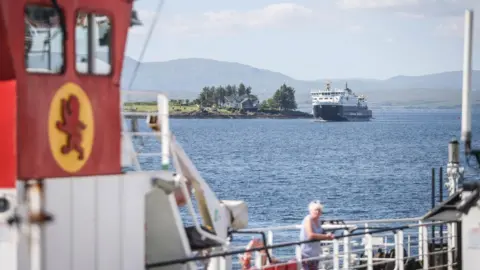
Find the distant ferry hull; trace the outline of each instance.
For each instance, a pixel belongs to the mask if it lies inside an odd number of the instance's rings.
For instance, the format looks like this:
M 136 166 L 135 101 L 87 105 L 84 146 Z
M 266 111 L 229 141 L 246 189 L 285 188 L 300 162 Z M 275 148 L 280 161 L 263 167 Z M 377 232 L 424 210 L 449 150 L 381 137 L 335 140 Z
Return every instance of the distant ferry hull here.
M 372 111 L 366 108 L 354 106 L 332 105 L 313 105 L 313 112 L 314 118 L 319 119 L 326 121 L 369 121 L 372 117 Z

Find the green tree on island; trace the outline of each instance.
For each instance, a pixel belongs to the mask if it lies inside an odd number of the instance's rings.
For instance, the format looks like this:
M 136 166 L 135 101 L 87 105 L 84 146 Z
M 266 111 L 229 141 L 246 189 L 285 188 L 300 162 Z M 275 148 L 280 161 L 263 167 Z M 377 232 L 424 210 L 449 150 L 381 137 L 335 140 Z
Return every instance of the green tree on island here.
M 169 103 L 169 109 L 173 115 L 180 115 L 187 118 L 187 114 L 195 116 L 197 113 L 201 113 L 203 117 L 208 117 L 208 113 L 217 116 L 237 116 L 241 114 L 247 115 L 247 112 L 243 109 L 243 105 L 239 107 L 240 102 L 244 101 L 244 98 L 249 97 L 251 101 L 258 101 L 258 97 L 252 94 L 252 87 L 241 83 L 238 85 L 214 86 L 205 86 L 198 95 L 198 98 L 194 100 L 184 99 L 171 99 Z M 274 93 L 271 97 L 261 103 L 258 111 L 248 115 L 254 117 L 272 116 L 309 118 L 312 114 L 296 111 L 297 107 L 294 88 L 283 83 Z M 126 111 L 138 111 L 153 112 L 157 110 L 156 101 L 139 101 L 135 102 L 125 102 L 124 107 Z M 216 106 L 219 109 L 208 109 Z
M 280 106 L 279 105 L 273 98 L 269 98 L 266 100 L 262 101 L 260 105 L 260 109 L 265 110 L 278 110 Z
M 246 96 L 254 101 L 259 100 L 257 96 L 252 94 L 252 88 L 249 86 L 245 86 L 242 82 L 238 85 L 214 86 L 205 86 L 200 93 L 197 99 L 193 101 L 194 104 L 198 104 L 203 107 L 222 106 L 227 102 L 227 97 L 239 97 Z
M 246 87 L 245 86 L 243 83 L 239 83 L 241 84 L 238 87 L 238 96 L 243 96 L 245 95 L 250 96 L 251 94 L 251 92 L 252 88 L 250 86 Z
M 297 110 L 297 104 L 295 98 L 295 88 L 283 84 L 277 89 L 272 98 L 263 101 L 261 105 L 261 109 L 268 109 L 289 110 Z

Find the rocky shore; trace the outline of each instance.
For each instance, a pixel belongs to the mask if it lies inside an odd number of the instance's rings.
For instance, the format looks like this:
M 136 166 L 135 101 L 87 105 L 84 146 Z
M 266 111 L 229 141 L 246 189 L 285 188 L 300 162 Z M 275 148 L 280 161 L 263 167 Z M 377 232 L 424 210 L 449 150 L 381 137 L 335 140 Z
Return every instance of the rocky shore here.
M 169 113 L 171 118 L 196 119 L 257 119 L 255 118 L 262 119 L 305 119 L 314 118 L 311 114 L 303 112 L 297 111 L 282 111 L 268 112 L 264 111 L 243 113 L 237 112 L 227 113 L 229 114 L 216 111 L 204 111 L 182 112 L 178 112 L 174 111 Z
M 313 114 L 295 110 L 278 110 L 262 109 L 254 112 L 252 111 L 246 111 L 235 109 L 198 108 L 198 106 L 169 106 L 169 114 L 171 118 L 196 119 L 254 119 L 258 118 L 271 119 L 309 119 L 313 118 Z M 125 112 L 136 112 L 155 113 L 158 107 L 154 104 L 145 104 L 137 103 L 139 104 L 132 103 L 134 104 L 125 104 L 123 108 Z

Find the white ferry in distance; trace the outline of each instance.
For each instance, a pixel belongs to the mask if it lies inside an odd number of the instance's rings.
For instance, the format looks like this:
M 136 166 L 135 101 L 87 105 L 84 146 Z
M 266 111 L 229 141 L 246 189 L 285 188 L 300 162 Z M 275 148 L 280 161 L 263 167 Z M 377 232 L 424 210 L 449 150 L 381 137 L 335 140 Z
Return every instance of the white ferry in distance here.
M 345 85 L 345 89 L 331 89 L 331 82 L 327 82 L 324 90 L 311 90 L 312 106 L 312 113 L 315 119 L 320 119 L 326 121 L 369 121 L 372 117 L 372 111 L 368 109 L 368 105 L 365 96 L 362 95 L 358 96 L 349 89 L 347 82 Z

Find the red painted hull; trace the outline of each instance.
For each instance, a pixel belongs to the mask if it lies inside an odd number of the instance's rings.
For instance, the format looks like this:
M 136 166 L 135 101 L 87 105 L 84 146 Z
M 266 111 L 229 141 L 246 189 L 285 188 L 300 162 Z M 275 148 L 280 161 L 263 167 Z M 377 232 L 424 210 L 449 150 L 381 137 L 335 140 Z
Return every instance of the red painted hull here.
M 1 0 L 0 5 L 0 50 L 4 47 L 9 48 L 9 54 L 0 51 L 0 78 L 15 76 L 17 83 L 16 89 L 17 97 L 17 124 L 18 179 L 23 180 L 31 179 L 114 174 L 121 174 L 121 122 L 119 114 L 120 110 L 120 91 L 119 86 L 127 33 L 130 23 L 126 18 L 130 18 L 132 7 L 131 1 L 106 0 L 85 0 L 79 1 L 57 0 L 65 16 L 67 38 L 64 43 L 64 72 L 60 74 L 38 74 L 28 73 L 25 68 L 25 56 L 24 7 L 30 4 L 51 6 L 51 0 Z M 79 10 L 108 16 L 112 26 L 111 45 L 110 50 L 111 74 L 105 76 L 85 75 L 79 74 L 76 70 L 75 37 L 76 17 Z M 63 103 L 71 94 L 79 101 L 77 119 L 71 118 L 64 121 L 65 114 L 60 109 Z M 74 124 L 86 125 L 82 131 L 76 132 Z M 12 59 L 5 59 L 8 55 Z M 64 125 L 63 129 L 58 127 Z
M 9 81 L 0 81 L 0 157 L 0 189 L 16 188 L 16 165 L 17 161 L 16 144 L 16 83 L 13 79 Z

